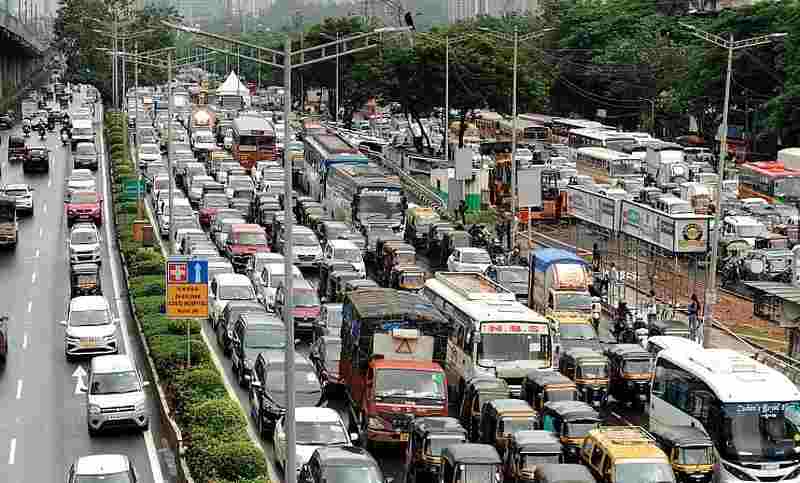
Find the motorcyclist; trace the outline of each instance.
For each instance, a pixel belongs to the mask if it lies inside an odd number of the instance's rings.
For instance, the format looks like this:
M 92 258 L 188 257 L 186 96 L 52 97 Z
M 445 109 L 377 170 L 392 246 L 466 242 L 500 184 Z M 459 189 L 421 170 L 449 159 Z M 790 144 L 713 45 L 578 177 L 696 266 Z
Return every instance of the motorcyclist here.
M 31 120 L 27 118 L 23 120 L 22 125 L 23 132 L 28 133 L 31 131 Z
M 38 127 L 38 131 L 40 136 L 40 139 L 44 140 L 46 137 L 46 130 L 44 125 L 42 124 L 41 123 Z
M 524 265 L 524 262 L 521 256 L 521 250 L 519 246 L 515 246 L 512 250 L 510 256 L 510 260 L 509 265 Z
M 614 328 L 614 334 L 618 339 L 625 329 L 627 325 L 627 321 L 631 314 L 630 310 L 627 305 L 626 301 L 620 301 L 618 305 L 615 323 Z

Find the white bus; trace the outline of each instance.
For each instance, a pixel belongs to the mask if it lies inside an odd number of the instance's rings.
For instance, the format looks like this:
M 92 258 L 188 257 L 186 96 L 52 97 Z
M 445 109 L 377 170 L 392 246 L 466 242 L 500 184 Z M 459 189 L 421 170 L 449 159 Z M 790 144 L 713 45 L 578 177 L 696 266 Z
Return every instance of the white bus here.
M 800 389 L 783 374 L 735 351 L 724 349 L 691 348 L 687 346 L 667 349 L 659 353 L 656 361 L 650 401 L 650 430 L 657 435 L 668 426 L 691 426 L 702 428 L 711 438 L 719 464 L 716 482 L 765 481 L 800 482 Z M 715 455 L 697 455 L 706 462 L 713 459 Z
M 552 333 L 546 318 L 517 302 L 514 294 L 479 273 L 437 272 L 435 276 L 427 281 L 422 293 L 449 319 L 453 326 L 448 343 L 447 368 L 448 383 L 460 398 L 466 382 L 474 376 L 487 374 L 505 379 L 511 388 L 512 394 L 519 396 L 523 378 L 531 370 L 552 367 Z
M 627 145 L 636 143 L 636 138 L 629 133 L 621 133 L 607 130 L 597 129 L 574 129 L 569 132 L 569 137 L 568 144 L 574 161 L 577 149 L 585 147 L 597 147 L 606 148 L 618 152 L 622 152 Z
M 578 173 L 592 176 L 596 183 L 605 184 L 614 184 L 611 180 L 633 177 L 644 179 L 643 166 L 643 161 L 635 156 L 601 147 L 586 147 L 577 149 L 575 160 Z

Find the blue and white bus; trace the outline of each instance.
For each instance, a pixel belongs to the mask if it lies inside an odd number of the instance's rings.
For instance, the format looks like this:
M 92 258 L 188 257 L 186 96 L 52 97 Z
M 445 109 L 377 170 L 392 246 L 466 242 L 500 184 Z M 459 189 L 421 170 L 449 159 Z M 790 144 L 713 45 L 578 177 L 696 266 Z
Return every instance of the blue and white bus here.
M 302 170 L 302 178 L 300 184 L 310 196 L 322 202 L 323 197 L 323 187 L 325 174 L 330 167 L 338 165 L 367 165 L 369 161 L 367 157 L 337 134 L 333 133 L 317 133 L 304 136 L 304 166 Z
M 656 435 L 668 427 L 683 426 L 700 428 L 707 433 L 714 445 L 714 454 L 695 454 L 698 464 L 716 462 L 715 481 L 724 482 L 765 481 L 800 482 L 800 390 L 785 375 L 742 354 L 728 349 L 704 349 L 698 346 L 666 349 L 659 353 L 656 360 L 650 400 L 650 431 Z

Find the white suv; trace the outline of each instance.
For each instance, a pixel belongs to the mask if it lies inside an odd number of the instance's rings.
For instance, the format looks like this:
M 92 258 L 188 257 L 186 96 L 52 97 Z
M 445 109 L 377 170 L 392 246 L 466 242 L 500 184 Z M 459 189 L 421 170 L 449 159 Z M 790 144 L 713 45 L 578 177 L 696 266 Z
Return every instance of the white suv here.
M 87 427 L 90 435 L 94 435 L 101 430 L 116 427 L 136 427 L 145 431 L 149 426 L 149 412 L 144 387 L 148 384 L 143 382 L 141 376 L 131 360 L 127 355 L 119 354 L 95 357 L 91 362 L 88 383 L 88 387 L 82 389 L 87 395 Z
M 107 300 L 102 296 L 81 296 L 73 298 L 70 302 L 66 320 L 60 322 L 65 326 L 65 354 L 68 360 L 75 356 L 90 355 L 116 354 L 119 350 L 119 345 L 116 330 L 117 319 L 113 318 Z
M 70 236 L 68 241 L 70 260 L 70 264 L 89 263 L 101 264 L 101 237 L 95 225 L 91 223 L 80 223 L 73 225 L 70 231 Z

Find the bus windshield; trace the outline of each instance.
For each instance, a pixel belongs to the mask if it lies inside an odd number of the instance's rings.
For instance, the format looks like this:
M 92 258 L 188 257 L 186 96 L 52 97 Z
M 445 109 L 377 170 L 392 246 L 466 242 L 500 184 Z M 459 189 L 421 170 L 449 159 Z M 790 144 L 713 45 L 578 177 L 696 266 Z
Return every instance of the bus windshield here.
M 778 402 L 734 403 L 722 404 L 722 423 L 716 428 L 718 433 L 716 438 L 718 450 L 723 458 L 735 461 L 780 461 L 797 459 L 796 449 L 800 435 L 800 402 L 793 401 L 788 403 Z M 711 425 L 710 429 L 717 425 Z
M 591 311 L 591 296 L 587 293 L 559 293 L 557 296 L 557 303 L 556 307 L 560 310 L 585 311 Z
M 542 346 L 540 334 L 496 333 L 487 334 L 483 333 L 478 346 L 478 357 L 481 365 L 492 366 L 491 361 L 541 360 L 546 358 L 546 348 Z
M 359 203 L 358 210 L 360 218 L 366 221 L 378 219 L 392 219 L 401 218 L 403 214 L 403 210 L 400 193 L 398 192 L 385 192 L 381 193 L 362 193 L 359 199 Z

